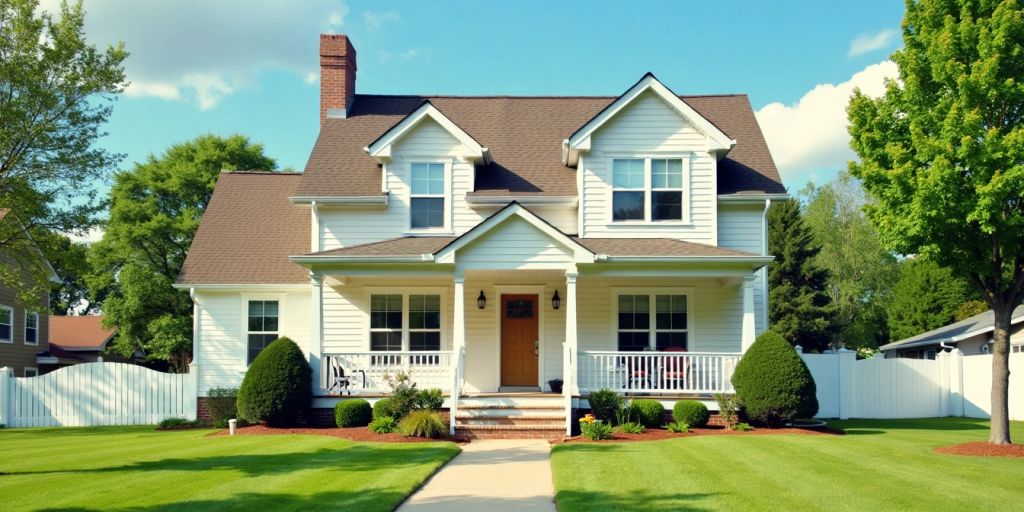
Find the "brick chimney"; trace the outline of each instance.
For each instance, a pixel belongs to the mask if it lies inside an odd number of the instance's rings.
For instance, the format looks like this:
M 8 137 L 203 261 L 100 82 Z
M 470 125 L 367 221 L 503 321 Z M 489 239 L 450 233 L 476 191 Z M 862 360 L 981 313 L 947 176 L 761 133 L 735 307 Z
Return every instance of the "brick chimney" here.
M 351 107 L 355 94 L 356 72 L 356 51 L 346 35 L 320 34 L 320 68 L 321 72 L 320 81 L 321 98 L 320 105 L 320 121 L 322 127 L 326 118 L 344 118 Z

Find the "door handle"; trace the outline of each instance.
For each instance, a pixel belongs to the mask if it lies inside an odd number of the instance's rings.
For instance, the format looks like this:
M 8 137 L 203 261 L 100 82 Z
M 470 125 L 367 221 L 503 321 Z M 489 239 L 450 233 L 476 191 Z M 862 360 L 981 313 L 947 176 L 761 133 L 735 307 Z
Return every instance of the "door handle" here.
M 534 345 L 534 356 L 537 357 L 538 357 L 539 351 L 539 341 L 535 340 Z

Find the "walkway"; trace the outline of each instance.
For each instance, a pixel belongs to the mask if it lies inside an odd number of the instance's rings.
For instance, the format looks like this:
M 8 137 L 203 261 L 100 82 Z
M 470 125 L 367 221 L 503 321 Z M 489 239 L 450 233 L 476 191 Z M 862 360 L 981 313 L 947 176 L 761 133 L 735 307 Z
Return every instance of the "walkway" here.
M 418 491 L 399 507 L 399 512 L 448 511 L 489 511 L 506 510 L 529 511 L 555 511 L 550 463 L 550 447 L 547 440 L 479 440 L 463 446 L 463 451 L 436 474 Z

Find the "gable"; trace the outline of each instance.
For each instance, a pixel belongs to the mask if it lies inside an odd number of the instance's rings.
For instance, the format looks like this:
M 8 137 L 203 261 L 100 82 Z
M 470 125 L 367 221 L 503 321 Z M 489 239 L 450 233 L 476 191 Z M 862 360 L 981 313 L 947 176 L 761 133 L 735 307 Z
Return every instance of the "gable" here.
M 596 130 L 592 136 L 592 148 L 607 151 L 625 151 L 632 152 L 655 151 L 671 151 L 675 152 L 694 151 L 703 151 L 707 146 L 706 137 L 687 120 L 661 98 L 650 91 L 645 91 L 606 123 Z
M 465 269 L 539 269 L 556 268 L 561 269 L 575 262 L 573 249 L 559 242 L 522 218 L 514 215 L 504 220 L 481 236 L 457 251 L 455 256 L 456 266 Z
M 414 156 L 459 156 L 465 149 L 459 140 L 446 130 L 438 123 L 430 118 L 424 118 L 395 142 L 392 151 L 393 156 L 407 155 Z
M 486 163 L 490 161 L 490 152 L 468 133 L 441 112 L 429 101 L 424 101 L 418 108 L 383 133 L 363 150 L 370 156 L 381 162 L 391 158 L 394 145 L 405 138 L 426 120 L 431 120 L 450 136 L 458 141 L 461 149 L 459 156 L 467 160 L 478 160 Z

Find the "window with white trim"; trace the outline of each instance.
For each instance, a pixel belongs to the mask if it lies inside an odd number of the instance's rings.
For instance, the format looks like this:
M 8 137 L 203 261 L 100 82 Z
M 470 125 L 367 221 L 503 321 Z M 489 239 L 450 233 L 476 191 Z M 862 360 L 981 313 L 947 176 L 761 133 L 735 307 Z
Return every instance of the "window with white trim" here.
M 248 304 L 247 327 L 247 364 L 251 364 L 263 349 L 279 337 L 279 302 L 275 300 L 249 300 Z
M 13 343 L 13 329 L 14 309 L 8 306 L 0 306 L 0 342 L 7 343 Z
M 617 350 L 622 351 L 667 350 L 670 346 L 687 349 L 689 332 L 688 315 L 688 297 L 684 294 L 653 294 L 618 294 L 617 299 Z
M 685 164 L 683 158 L 617 158 L 612 160 L 612 218 L 613 222 L 632 221 L 659 222 L 684 222 Z
M 25 367 L 23 370 L 23 376 L 26 377 L 35 377 L 39 375 L 38 373 L 38 369 L 33 367 Z
M 1016 345 L 1011 345 L 1011 353 L 1024 353 L 1024 344 L 1014 344 Z
M 441 310 L 441 295 L 425 293 L 375 293 L 370 295 L 370 350 L 374 352 L 418 351 L 441 351 Z M 420 363 L 429 362 L 437 362 L 436 358 L 416 360 Z M 374 358 L 374 363 L 379 364 L 389 360 L 383 358 Z
M 441 163 L 412 163 L 411 168 L 411 185 L 410 226 L 413 229 L 445 228 L 445 165 Z
M 26 311 L 25 314 L 24 341 L 25 345 L 38 345 L 39 327 L 39 313 Z

